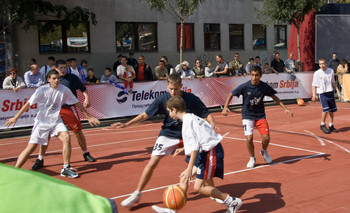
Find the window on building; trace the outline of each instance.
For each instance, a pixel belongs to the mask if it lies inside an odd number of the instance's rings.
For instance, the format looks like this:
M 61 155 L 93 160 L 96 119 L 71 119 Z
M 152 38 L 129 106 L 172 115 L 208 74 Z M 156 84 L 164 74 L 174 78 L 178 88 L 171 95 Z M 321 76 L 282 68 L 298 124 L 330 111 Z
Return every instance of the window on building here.
M 253 49 L 265 49 L 266 47 L 266 28 L 262 25 L 258 24 L 254 24 L 253 27 Z
M 220 50 L 220 24 L 204 24 L 204 46 L 205 50 Z
M 89 43 L 89 24 L 84 24 L 82 23 L 75 27 L 72 26 L 68 28 L 59 21 L 55 21 L 52 28 L 47 28 L 47 22 L 43 21 L 45 22 L 41 22 L 41 26 L 39 28 L 39 52 L 42 53 L 59 52 L 63 53 L 82 52 L 90 52 Z
M 287 26 L 285 25 L 275 25 L 274 28 L 274 37 L 275 35 L 274 43 L 274 47 L 277 48 L 286 48 L 287 46 L 287 39 L 286 41 L 287 35 Z
M 244 24 L 230 24 L 229 27 L 229 36 L 230 46 L 230 50 L 237 49 L 244 49 Z
M 134 51 L 157 51 L 157 23 L 144 23 L 116 22 L 116 48 L 117 52 L 127 52 L 131 50 Z
M 188 23 L 187 23 L 183 25 L 183 50 L 194 50 L 194 24 Z M 181 24 L 179 23 L 177 23 L 177 48 L 179 51 L 180 47 L 181 29 Z

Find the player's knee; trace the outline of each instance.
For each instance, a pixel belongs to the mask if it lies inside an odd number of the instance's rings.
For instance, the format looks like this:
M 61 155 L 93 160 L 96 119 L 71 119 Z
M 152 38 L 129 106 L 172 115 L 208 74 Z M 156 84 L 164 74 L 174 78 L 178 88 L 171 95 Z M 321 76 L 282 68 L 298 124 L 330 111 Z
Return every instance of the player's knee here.
M 70 141 L 70 136 L 68 132 L 61 132 L 59 136 L 59 139 L 64 143 L 69 143 Z

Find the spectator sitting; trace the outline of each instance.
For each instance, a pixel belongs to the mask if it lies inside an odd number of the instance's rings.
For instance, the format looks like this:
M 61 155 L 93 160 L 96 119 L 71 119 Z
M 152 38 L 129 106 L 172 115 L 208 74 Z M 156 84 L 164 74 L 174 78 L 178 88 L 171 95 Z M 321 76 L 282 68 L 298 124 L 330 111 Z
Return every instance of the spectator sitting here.
M 245 71 L 243 67 L 243 63 L 239 60 L 240 58 L 240 57 L 239 53 L 235 53 L 234 56 L 234 60 L 229 63 L 229 68 L 232 74 L 232 75 L 239 76 L 244 75 L 245 73 Z
M 191 68 L 189 68 L 189 63 L 187 61 L 183 61 L 182 63 L 177 65 L 175 68 L 175 72 L 180 75 L 182 79 L 194 79 L 195 75 L 195 74 Z
M 287 72 L 290 72 L 288 73 L 296 71 L 296 61 L 297 60 L 293 59 L 293 54 L 294 56 L 293 52 L 290 52 L 289 54 L 289 58 L 284 62 L 286 67 Z
M 145 63 L 145 57 L 142 55 L 141 54 L 138 58 L 138 64 L 136 65 L 135 72 L 136 76 L 135 80 L 138 81 L 152 81 L 153 79 L 153 74 L 151 69 L 149 65 Z
M 130 89 L 129 92 L 132 92 L 133 86 L 133 79 L 135 79 L 136 75 L 134 70 L 132 66 L 127 65 L 127 58 L 126 56 L 122 56 L 121 62 L 122 64 L 117 67 L 117 76 L 119 79 L 124 81 L 124 88 L 127 89 L 129 85 Z
M 174 69 L 172 65 L 168 63 L 168 59 L 167 56 L 162 56 L 161 59 L 162 60 L 165 62 L 165 67 L 166 67 L 168 71 L 168 75 L 171 75 L 174 71 Z
M 94 84 L 99 83 L 98 79 L 94 76 L 94 69 L 92 68 L 88 68 L 87 71 L 87 76 L 85 80 L 85 84 Z
M 30 66 L 30 70 L 25 73 L 24 75 L 24 79 L 26 86 L 30 88 L 35 87 L 39 87 L 45 83 L 45 79 L 44 81 L 43 76 L 39 71 L 38 65 L 34 64 Z
M 101 76 L 100 83 L 109 83 L 109 81 L 117 82 L 119 81 L 117 77 L 116 76 L 112 74 L 112 72 L 111 68 L 107 67 L 104 72 L 104 75 Z
M 18 75 L 18 74 L 17 70 L 14 68 L 10 68 L 8 72 L 8 77 L 5 78 L 2 86 L 4 90 L 5 89 L 11 89 L 15 92 L 22 88 L 25 88 L 26 86 L 22 78 L 16 75 Z
M 168 71 L 166 67 L 165 68 L 165 63 L 162 59 L 161 61 L 160 59 L 159 64 L 156 68 L 155 66 L 155 75 L 158 81 L 159 80 L 166 80 L 168 77 Z
M 269 74 L 270 72 L 269 63 L 265 63 L 262 69 L 262 73 L 265 74 Z
M 250 58 L 249 61 L 246 66 L 246 74 L 249 75 L 250 75 L 250 72 L 254 65 L 254 58 Z
M 198 58 L 196 61 L 195 59 L 195 67 L 193 67 L 193 70 L 195 74 L 196 79 L 197 78 L 204 78 L 205 76 L 204 69 L 201 64 L 201 62 Z
M 259 66 L 262 70 L 263 66 L 261 62 L 261 59 L 258 55 L 257 57 L 256 55 L 254 65 L 257 66 Z
M 205 73 L 205 77 L 211 77 L 213 76 L 214 68 L 210 67 L 212 66 L 212 63 L 210 61 L 206 61 Z
M 271 66 L 271 70 L 275 73 L 277 74 L 281 72 L 287 71 L 286 67 L 283 61 L 283 60 L 280 59 L 280 55 L 277 51 L 275 54 L 275 59 L 272 61 Z
M 121 54 L 118 55 L 118 60 L 114 63 L 113 67 L 113 71 L 116 72 L 117 72 L 117 68 L 120 64 L 121 66 L 121 60 L 123 55 Z

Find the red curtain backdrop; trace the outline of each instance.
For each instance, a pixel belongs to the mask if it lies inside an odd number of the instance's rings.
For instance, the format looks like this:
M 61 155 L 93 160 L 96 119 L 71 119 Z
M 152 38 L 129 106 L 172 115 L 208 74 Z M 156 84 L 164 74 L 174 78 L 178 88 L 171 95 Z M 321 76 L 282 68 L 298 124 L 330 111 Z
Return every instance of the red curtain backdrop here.
M 184 24 L 183 27 L 183 49 L 194 49 L 193 40 L 193 25 L 191 24 Z M 180 42 L 181 24 L 177 24 L 177 48 L 180 49 Z
M 300 41 L 300 45 L 301 61 L 304 62 L 304 66 L 303 71 L 314 71 L 315 69 L 315 13 L 314 11 L 306 15 L 304 21 L 301 25 L 300 29 L 300 33 L 299 37 Z M 288 52 L 293 52 L 294 54 L 294 59 L 296 60 L 298 59 L 297 40 L 297 31 L 296 26 L 292 25 L 290 30 L 288 46 Z

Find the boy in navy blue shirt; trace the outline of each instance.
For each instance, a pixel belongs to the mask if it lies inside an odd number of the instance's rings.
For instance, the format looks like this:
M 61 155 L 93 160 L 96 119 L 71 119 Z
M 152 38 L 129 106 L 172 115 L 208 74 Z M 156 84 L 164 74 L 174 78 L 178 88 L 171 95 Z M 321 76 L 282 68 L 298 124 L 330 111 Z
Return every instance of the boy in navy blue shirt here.
M 241 94 L 243 97 L 242 114 L 242 121 L 246 138 L 248 151 L 250 155 L 250 159 L 247 165 L 247 168 L 254 168 L 256 160 L 255 157 L 253 139 L 253 130 L 255 126 L 257 128 L 262 138 L 262 146 L 261 153 L 268 164 L 272 162 L 271 158 L 268 153 L 267 150 L 270 141 L 269 128 L 266 118 L 264 105 L 263 100 L 265 96 L 269 96 L 278 104 L 284 109 L 285 113 L 293 116 L 293 113 L 285 107 L 285 106 L 275 94 L 277 93 L 274 89 L 264 82 L 260 81 L 262 74 L 261 68 L 258 66 L 254 66 L 251 71 L 250 76 L 251 76 L 251 80 L 243 84 L 242 84 L 232 91 L 227 98 L 222 114 L 226 117 L 230 111 L 228 107 L 231 100 L 233 96 L 239 97 Z

